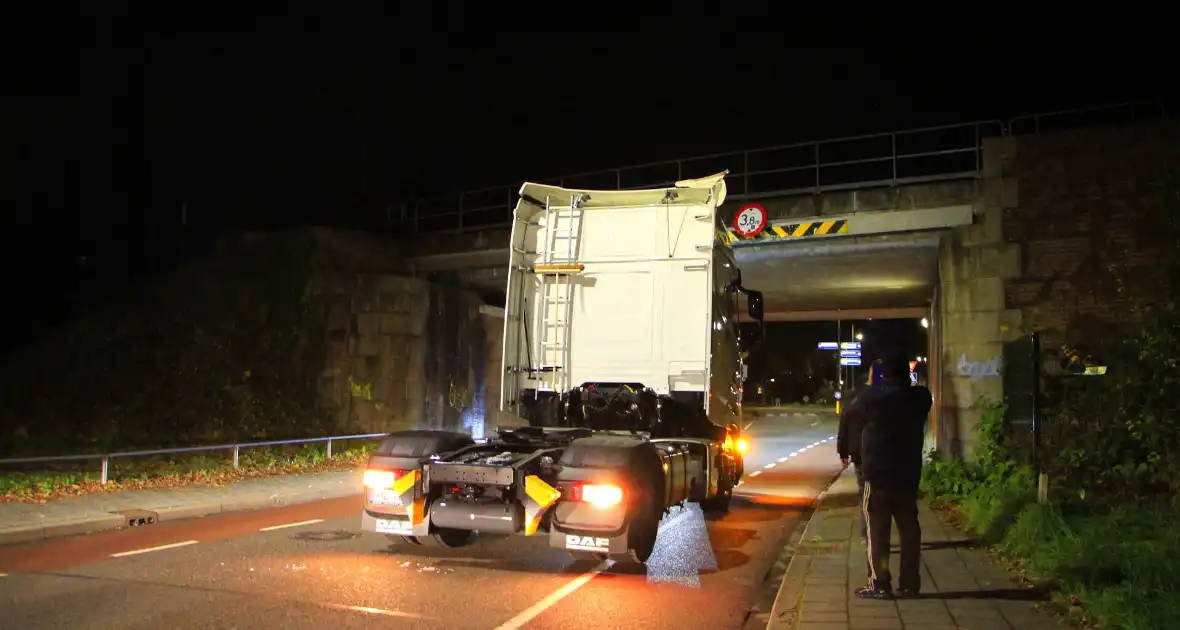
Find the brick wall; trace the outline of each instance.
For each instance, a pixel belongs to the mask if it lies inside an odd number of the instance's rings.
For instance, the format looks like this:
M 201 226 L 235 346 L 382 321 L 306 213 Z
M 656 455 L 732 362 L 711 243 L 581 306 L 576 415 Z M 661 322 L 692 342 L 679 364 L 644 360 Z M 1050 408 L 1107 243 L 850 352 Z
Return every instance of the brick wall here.
M 1164 242 L 1157 227 L 1163 205 L 1162 176 L 1166 168 L 1180 168 L 1180 123 L 1169 121 L 1092 128 L 1055 133 L 1017 137 L 1003 176 L 1018 189 L 1015 203 L 1003 211 L 1004 240 L 1021 246 L 1022 275 L 1005 283 L 1006 306 L 1023 311 L 1025 329 L 1041 331 L 1047 345 L 1065 342 L 1079 343 L 1127 320 L 1136 305 L 1158 298 L 1160 257 L 1175 255 L 1170 242 Z M 1115 272 L 1127 281 L 1121 292 Z

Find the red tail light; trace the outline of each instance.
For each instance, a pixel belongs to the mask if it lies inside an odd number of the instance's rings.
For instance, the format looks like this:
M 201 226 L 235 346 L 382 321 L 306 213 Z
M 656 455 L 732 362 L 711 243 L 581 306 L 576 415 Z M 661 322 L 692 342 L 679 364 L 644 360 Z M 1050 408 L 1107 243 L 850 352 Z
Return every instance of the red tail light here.
M 576 482 L 571 485 L 567 500 L 589 503 L 601 509 L 612 507 L 622 502 L 623 498 L 623 490 L 617 486 L 606 484 L 589 484 L 581 482 Z
M 391 470 L 371 469 L 364 470 L 363 480 L 365 487 L 372 489 L 392 489 L 396 480 L 404 474 L 404 471 L 398 470 Z

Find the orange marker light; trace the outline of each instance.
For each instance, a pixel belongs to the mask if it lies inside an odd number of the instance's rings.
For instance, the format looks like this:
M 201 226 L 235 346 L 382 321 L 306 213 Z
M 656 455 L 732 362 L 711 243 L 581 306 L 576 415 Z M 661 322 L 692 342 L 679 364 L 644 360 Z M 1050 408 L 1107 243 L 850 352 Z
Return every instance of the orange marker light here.
M 736 444 L 738 452 L 742 454 L 746 453 L 749 447 L 748 442 L 745 438 L 739 438 Z

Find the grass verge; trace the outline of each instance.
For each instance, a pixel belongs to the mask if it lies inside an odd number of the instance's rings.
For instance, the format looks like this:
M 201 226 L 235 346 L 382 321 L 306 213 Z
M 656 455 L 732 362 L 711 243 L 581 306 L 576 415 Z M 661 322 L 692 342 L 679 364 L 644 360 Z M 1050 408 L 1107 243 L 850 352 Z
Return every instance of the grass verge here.
M 988 474 L 961 463 L 941 462 L 928 466 L 924 486 L 930 502 L 952 508 L 963 525 L 992 544 L 1022 578 L 1053 590 L 1056 606 L 1077 626 L 1134 630 L 1180 628 L 1180 599 L 1174 597 L 1180 587 L 1180 573 L 1174 569 L 1180 561 L 1180 511 L 1135 505 L 1104 509 L 1077 503 L 1038 505 L 1034 499 L 1033 475 L 1027 468 Z
M 108 484 L 100 483 L 99 461 L 67 462 L 52 466 L 41 464 L 37 470 L 0 471 L 0 502 L 21 502 L 42 503 L 59 498 L 90 493 L 135 489 L 180 487 L 193 485 L 222 486 L 241 479 L 254 477 L 319 472 L 356 468 L 379 443 L 375 440 L 357 444 L 347 450 L 336 450 L 328 460 L 324 444 L 290 445 L 242 450 L 239 456 L 239 468 L 233 468 L 232 453 L 228 451 L 160 456 L 111 459 Z

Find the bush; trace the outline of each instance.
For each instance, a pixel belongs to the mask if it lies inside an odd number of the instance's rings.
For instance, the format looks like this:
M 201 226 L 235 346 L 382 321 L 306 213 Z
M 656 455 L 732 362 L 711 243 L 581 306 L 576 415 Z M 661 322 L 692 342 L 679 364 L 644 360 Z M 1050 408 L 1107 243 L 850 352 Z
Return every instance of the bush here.
M 1051 584 L 1084 602 L 1088 612 L 1109 627 L 1139 629 L 1180 627 L 1180 602 L 1173 596 L 1180 585 L 1180 576 L 1173 568 L 1180 559 L 1180 535 L 1173 526 L 1180 514 L 1173 511 L 1127 507 L 1105 513 L 1032 504 L 1025 506 L 998 547 L 1005 554 L 1022 559 L 1029 577 L 1035 581 Z
M 1083 470 L 1066 479 L 1073 483 L 1062 496 L 1071 499 L 1056 505 L 1040 505 L 1035 502 L 1035 474 L 1030 467 L 1018 464 L 1013 458 L 1004 429 L 1003 406 L 981 398 L 980 444 L 977 454 L 966 462 L 933 453 L 923 472 L 922 488 L 929 500 L 954 506 L 965 518 L 968 529 L 997 546 L 998 551 L 1020 563 L 1032 581 L 1057 589 L 1060 599 L 1084 603 L 1084 608 L 1072 606 L 1068 609 L 1090 615 L 1105 626 L 1132 630 L 1180 627 L 1180 602 L 1173 596 L 1180 587 L 1180 575 L 1173 569 L 1180 560 L 1180 530 L 1173 525 L 1180 519 L 1180 511 L 1152 498 L 1159 498 L 1157 481 L 1142 484 L 1134 495 L 1114 492 L 1097 483 L 1089 497 L 1101 496 L 1101 501 L 1085 501 L 1086 480 L 1104 479 L 1103 474 L 1083 459 L 1071 460 Z M 1113 502 L 1114 497 L 1138 496 L 1142 501 Z M 1129 466 L 1117 475 L 1138 474 L 1139 466 Z M 1106 452 L 1118 452 L 1118 444 L 1107 444 Z M 1106 455 L 1094 459 L 1104 463 Z

